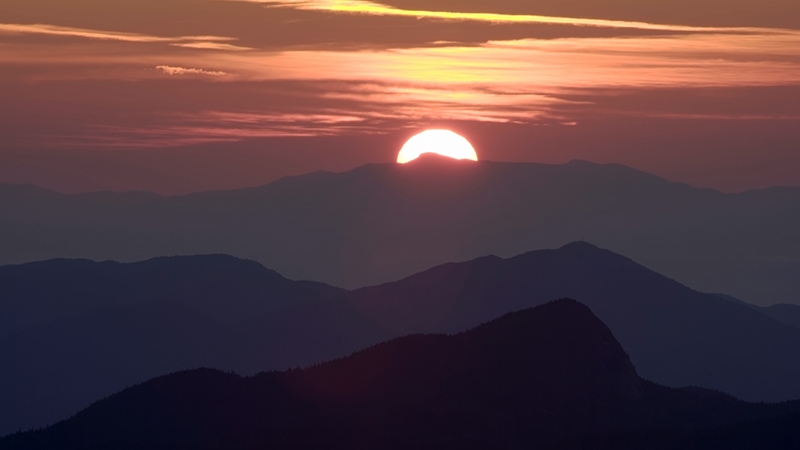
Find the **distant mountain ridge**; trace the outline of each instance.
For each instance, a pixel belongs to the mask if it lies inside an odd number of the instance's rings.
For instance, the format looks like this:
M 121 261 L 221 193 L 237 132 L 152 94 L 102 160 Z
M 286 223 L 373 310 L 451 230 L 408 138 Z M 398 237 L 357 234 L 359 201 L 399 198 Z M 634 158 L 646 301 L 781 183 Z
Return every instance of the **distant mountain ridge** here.
M 247 379 L 206 369 L 173 374 L 146 382 L 98 402 L 72 418 L 42 431 L 13 435 L 0 440 L 3 450 L 96 449 L 246 449 L 377 448 L 387 449 L 482 448 L 545 448 L 565 441 L 630 430 L 667 430 L 679 432 L 760 420 L 781 421 L 785 414 L 800 411 L 800 402 L 776 405 L 750 404 L 701 390 L 679 390 L 664 388 L 639 378 L 627 355 L 607 327 L 584 306 L 572 300 L 561 300 L 528 310 L 512 313 L 456 336 L 416 335 L 392 340 L 344 358 L 302 370 L 265 373 Z M 784 431 L 790 436 L 800 436 L 800 429 Z
M 733 297 L 722 294 L 717 294 L 722 298 L 732 301 L 735 303 L 745 305 L 757 310 L 782 323 L 798 328 L 800 328 L 800 305 L 788 304 L 779 304 L 763 307 L 747 303 Z
M 0 335 L 0 434 L 49 424 L 66 417 L 102 397 L 160 374 L 199 367 L 211 367 L 245 374 L 304 366 L 340 357 L 385 340 L 412 333 L 458 333 L 512 312 L 540 305 L 558 298 L 578 298 L 606 323 L 626 348 L 641 376 L 672 387 L 694 385 L 726 392 L 747 400 L 777 401 L 800 398 L 800 330 L 773 319 L 757 308 L 688 289 L 621 256 L 580 241 L 556 250 L 534 251 L 509 259 L 486 257 L 464 263 L 449 263 L 393 283 L 349 291 L 314 283 L 289 281 L 255 263 L 224 256 L 169 257 L 132 264 L 61 260 L 0 268 L 0 306 L 5 325 Z
M 618 165 L 601 165 L 577 161 L 561 165 L 452 161 L 424 158 L 408 164 L 369 164 L 344 173 L 319 172 L 285 179 L 257 188 L 166 197 L 143 193 L 99 193 L 67 195 L 30 187 L 0 185 L 0 264 L 18 263 L 62 257 L 133 261 L 159 256 L 223 253 L 254 260 L 294 279 L 312 279 L 347 288 L 378 284 L 407 276 L 449 261 L 464 261 L 492 253 L 506 258 L 532 249 L 558 247 L 581 238 L 630 257 L 693 288 L 709 292 L 724 292 L 758 304 L 800 303 L 800 238 L 795 230 L 800 229 L 800 188 L 779 188 L 730 194 L 691 187 Z
M 291 281 L 257 263 L 225 255 L 202 255 L 196 256 L 162 257 L 140 262 L 123 264 L 111 261 L 99 263 L 86 260 L 52 260 L 13 266 L 0 267 L 0 283 L 3 300 L 0 304 L 0 337 L 37 325 L 86 313 L 98 307 L 135 304 L 145 302 L 175 301 L 184 303 L 208 315 L 232 324 L 282 309 L 296 307 L 307 302 L 321 301 L 335 297 L 343 291 L 325 284 L 307 281 Z

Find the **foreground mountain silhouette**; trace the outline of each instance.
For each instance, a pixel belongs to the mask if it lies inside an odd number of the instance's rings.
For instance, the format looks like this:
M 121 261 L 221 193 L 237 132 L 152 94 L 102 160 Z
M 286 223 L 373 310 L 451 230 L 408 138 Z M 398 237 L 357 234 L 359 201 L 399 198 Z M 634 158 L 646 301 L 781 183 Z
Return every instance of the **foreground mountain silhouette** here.
M 671 429 L 681 431 L 771 418 L 800 410 L 800 402 L 775 405 L 749 404 L 709 391 L 667 389 L 639 378 L 633 365 L 609 329 L 584 306 L 572 300 L 562 300 L 532 309 L 514 313 L 455 336 L 419 335 L 400 338 L 357 353 L 349 357 L 302 370 L 267 373 L 248 378 L 205 369 L 168 375 L 126 390 L 97 403 L 72 418 L 42 431 L 16 435 L 0 440 L 2 449 L 127 449 L 384 448 L 529 448 L 536 445 L 549 445 L 588 436 L 634 429 Z
M 689 289 L 624 257 L 583 242 L 575 242 L 559 249 L 530 252 L 511 258 L 486 257 L 463 263 L 446 264 L 396 282 L 352 291 L 348 295 L 349 305 L 386 327 L 402 332 L 459 332 L 508 312 L 542 304 L 554 298 L 575 298 L 590 307 L 611 329 L 629 353 L 643 377 L 674 387 L 693 385 L 716 389 L 749 400 L 777 401 L 800 397 L 800 329 L 776 320 L 760 309 Z
M 342 290 L 319 283 L 290 281 L 258 264 L 222 255 L 162 258 L 131 264 L 77 260 L 57 260 L 0 268 L 0 378 L 0 434 L 47 425 L 65 418 L 98 399 L 138 382 L 174 371 L 206 366 L 248 373 L 289 366 L 284 355 L 298 354 L 306 363 L 339 356 L 387 338 L 389 333 L 375 331 L 376 326 L 348 311 L 330 312 Z M 272 314 L 282 310 L 293 310 L 301 315 L 291 323 L 273 323 Z M 302 314 L 303 306 L 320 305 L 308 314 Z M 320 335 L 308 333 L 315 328 Z
M 254 260 L 293 279 L 313 279 L 349 289 L 395 280 L 449 261 L 463 261 L 490 254 L 508 257 L 536 248 L 554 248 L 582 238 L 630 257 L 693 288 L 709 292 L 724 292 L 755 304 L 800 303 L 800 208 L 800 188 L 777 188 L 733 194 L 693 188 L 618 165 L 600 165 L 578 161 L 563 165 L 452 161 L 426 157 L 405 165 L 373 163 L 344 173 L 322 172 L 284 179 L 259 188 L 166 197 L 146 193 L 65 195 L 32 187 L 3 185 L 0 189 L 0 264 L 13 264 L 62 257 L 136 261 L 158 256 L 223 253 Z
M 621 256 L 585 243 L 574 243 L 557 250 L 536 251 L 508 259 L 487 257 L 464 263 L 446 264 L 400 281 L 348 292 L 315 283 L 289 281 L 255 263 L 224 256 L 165 258 L 134 264 L 102 263 L 62 260 L 0 268 L 0 294 L 5 331 L 0 331 L 0 434 L 47 425 L 65 418 L 94 401 L 133 384 L 165 373 L 205 366 L 246 374 L 308 365 L 343 356 L 386 339 L 412 333 L 458 333 L 506 314 L 564 297 L 575 298 L 589 306 L 607 324 L 629 352 L 641 376 L 672 387 L 697 386 L 716 389 L 747 400 L 779 401 L 800 398 L 800 329 L 777 321 L 758 308 L 689 289 Z

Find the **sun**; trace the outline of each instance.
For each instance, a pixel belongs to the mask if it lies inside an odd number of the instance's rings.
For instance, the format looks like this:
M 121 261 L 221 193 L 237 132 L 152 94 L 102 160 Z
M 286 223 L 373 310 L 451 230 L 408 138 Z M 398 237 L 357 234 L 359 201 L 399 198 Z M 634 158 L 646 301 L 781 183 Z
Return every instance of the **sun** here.
M 449 130 L 427 130 L 414 136 L 408 140 L 402 148 L 398 155 L 397 163 L 404 164 L 417 158 L 424 153 L 434 153 L 456 159 L 460 160 L 464 159 L 476 161 L 478 160 L 477 154 L 471 144 L 463 137 Z

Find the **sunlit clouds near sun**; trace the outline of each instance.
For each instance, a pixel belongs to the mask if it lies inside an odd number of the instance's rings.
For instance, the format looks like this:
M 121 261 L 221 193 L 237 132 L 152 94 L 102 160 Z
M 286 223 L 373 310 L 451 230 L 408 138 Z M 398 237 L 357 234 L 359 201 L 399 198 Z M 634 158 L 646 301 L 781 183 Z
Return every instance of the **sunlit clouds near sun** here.
M 184 65 L 203 65 L 212 68 L 181 73 L 221 75 L 227 72 L 238 74 L 231 80 L 251 82 L 266 82 L 290 79 L 312 82 L 322 79 L 341 82 L 337 89 L 318 93 L 319 109 L 310 106 L 303 114 L 323 114 L 360 119 L 360 132 L 386 130 L 386 120 L 392 119 L 399 123 L 422 123 L 440 120 L 531 123 L 542 120 L 566 123 L 572 120 L 557 110 L 570 101 L 563 96 L 577 90 L 608 88 L 649 88 L 762 86 L 800 83 L 800 36 L 776 34 L 753 36 L 691 34 L 687 36 L 599 39 L 530 40 L 495 42 L 473 47 L 447 47 L 348 52 L 304 50 L 272 53 L 250 52 L 245 54 L 175 55 L 175 62 Z M 265 133 L 291 135 L 324 134 L 353 131 L 354 120 L 330 124 L 325 131 L 314 121 L 296 121 L 288 128 L 283 121 L 260 120 Z M 216 126 L 238 127 L 237 123 L 220 116 Z M 204 135 L 203 128 L 191 128 L 195 137 Z M 207 134 L 209 139 L 219 139 L 219 129 Z M 280 118 L 280 111 L 273 110 L 265 117 Z M 297 112 L 289 110 L 284 113 L 290 117 Z M 339 105 L 326 106 L 331 100 Z M 774 59 L 764 59 L 765 53 Z
M 114 114 L 73 117 L 75 125 L 50 137 L 54 142 L 81 145 L 156 146 L 253 137 L 327 135 L 341 133 L 378 133 L 444 121 L 575 124 L 568 110 L 581 105 L 591 108 L 591 102 L 574 98 L 576 93 L 604 90 L 735 88 L 800 85 L 800 31 L 762 28 L 720 28 L 527 15 L 430 12 L 400 9 L 363 1 L 280 1 L 246 3 L 263 15 L 288 8 L 298 15 L 277 23 L 290 26 L 347 16 L 363 22 L 363 33 L 388 31 L 369 25 L 376 17 L 397 16 L 401 27 L 414 26 L 432 36 L 426 45 L 358 47 L 309 38 L 306 44 L 281 44 L 282 37 L 266 34 L 263 41 L 236 35 L 236 27 L 194 26 L 179 30 L 136 30 L 132 24 L 123 31 L 97 30 L 63 24 L 0 24 L 0 83 L 17 83 L 19 93 L 36 83 L 40 92 L 45 83 L 71 83 L 57 92 L 63 104 L 84 102 L 91 85 L 117 83 L 124 87 L 95 100 Z M 647 30 L 649 34 L 548 38 L 536 37 L 493 39 L 472 43 L 445 41 L 437 35 L 443 22 L 464 21 L 489 24 L 488 34 L 522 23 L 546 24 L 559 27 L 590 27 Z M 181 90 L 174 83 L 207 83 L 181 100 L 168 100 Z M 791 112 L 758 110 L 753 116 L 795 120 Z M 49 139 L 45 125 L 28 139 Z M 220 1 L 217 7 L 242 7 L 242 2 Z M 707 117 L 725 118 L 725 114 L 707 113 Z M 30 105 L 20 93 L 16 101 Z M 145 103 L 137 100 L 143 96 L 154 99 Z M 247 30 L 261 30 L 256 22 Z

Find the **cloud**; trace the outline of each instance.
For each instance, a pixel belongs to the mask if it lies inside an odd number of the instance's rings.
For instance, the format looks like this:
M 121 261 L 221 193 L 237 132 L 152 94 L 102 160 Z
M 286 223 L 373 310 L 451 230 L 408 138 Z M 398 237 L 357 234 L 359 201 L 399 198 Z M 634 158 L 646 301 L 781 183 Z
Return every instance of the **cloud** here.
M 119 41 L 126 42 L 155 43 L 178 43 L 187 41 L 194 42 L 217 42 L 234 41 L 236 38 L 218 36 L 192 36 L 162 37 L 143 34 L 106 31 L 42 24 L 0 24 L 0 33 L 15 34 L 32 34 L 49 35 L 71 37 L 78 37 L 90 39 Z
M 488 42 L 483 45 L 347 51 L 310 49 L 303 50 L 196 53 L 192 52 L 101 55 L 64 51 L 46 54 L 43 60 L 32 60 L 37 67 L 50 60 L 61 74 L 65 65 L 73 63 L 76 71 L 86 70 L 86 80 L 97 80 L 104 73 L 108 82 L 155 78 L 153 72 L 192 79 L 191 92 L 179 94 L 174 87 L 142 83 L 138 89 L 157 89 L 160 97 L 181 99 L 136 114 L 152 116 L 152 122 L 130 127 L 119 125 L 86 131 L 89 146 L 155 146 L 262 137 L 382 133 L 416 125 L 454 121 L 481 123 L 560 124 L 575 122 L 576 112 L 593 110 L 595 98 L 575 93 L 628 91 L 647 89 L 694 89 L 800 85 L 800 33 L 764 33 L 724 34 L 698 33 L 679 35 L 604 38 L 526 39 Z M 635 115 L 665 118 L 760 120 L 791 118 L 794 114 L 743 109 L 731 115 L 722 111 L 682 110 L 658 112 L 645 108 L 634 111 Z M 131 98 L 115 98 L 122 110 Z M 164 110 L 173 111 L 177 107 L 182 113 L 163 115 Z M 199 85 L 213 79 L 213 88 Z M 108 90 L 113 96 L 128 89 Z M 142 64 L 147 70 L 135 69 Z
M 800 85 L 800 32 L 774 29 L 679 27 L 628 22 L 518 15 L 422 12 L 421 18 L 511 23 L 522 21 L 605 27 L 640 27 L 671 32 L 609 37 L 532 38 L 495 40 L 467 45 L 432 40 L 417 47 L 358 49 L 309 44 L 301 47 L 290 45 L 263 50 L 232 45 L 234 38 L 209 36 L 165 37 L 43 25 L 0 25 L 0 32 L 85 37 L 87 41 L 0 43 L 0 81 L 51 83 L 69 79 L 70 89 L 92 93 L 100 81 L 127 87 L 107 90 L 116 105 L 108 109 L 126 111 L 149 88 L 155 104 L 162 98 L 175 100 L 134 112 L 141 116 L 165 121 L 141 123 L 141 140 L 148 145 L 191 141 L 245 139 L 251 137 L 323 135 L 350 133 L 380 133 L 415 124 L 448 121 L 536 124 L 575 122 L 571 113 L 578 109 L 590 110 L 592 101 L 575 92 L 637 90 L 726 88 Z M 418 16 L 419 11 L 407 11 L 360 1 L 282 1 L 259 2 L 266 5 L 358 14 L 368 23 L 370 15 Z M 663 118 L 680 117 L 702 120 L 735 117 L 712 111 L 641 112 Z M 736 113 L 737 120 L 792 120 L 793 114 L 741 110 Z M 119 132 L 120 127 L 100 130 L 120 142 L 135 139 L 136 132 Z M 156 46 L 100 43 L 96 40 L 166 43 Z M 91 139 L 110 146 L 99 134 Z M 171 83 L 164 74 L 186 81 Z M 303 11 L 299 16 L 324 16 Z M 295 83 L 286 91 L 275 88 Z M 439 27 L 438 23 L 425 22 L 427 27 Z M 181 114 L 157 115 L 178 110 Z M 120 119 L 116 125 L 134 122 Z M 86 97 L 75 95 L 75 103 Z
M 527 102 L 526 95 L 549 94 L 571 89 L 625 87 L 686 87 L 791 85 L 800 83 L 800 33 L 739 34 L 706 34 L 613 38 L 571 38 L 552 40 L 526 39 L 507 41 L 492 41 L 482 45 L 467 47 L 429 47 L 372 51 L 343 51 L 307 50 L 219 55 L 218 65 L 234 69 L 246 79 L 257 80 L 293 79 L 298 80 L 343 80 L 380 83 L 384 85 L 420 89 L 421 100 L 433 100 L 434 93 L 442 101 L 482 102 L 486 106 L 486 95 L 495 100 L 488 103 Z M 482 92 L 480 98 L 469 92 Z
M 187 68 L 171 66 L 161 65 L 155 68 L 169 75 L 204 75 L 218 77 L 229 75 L 228 73 L 220 71 L 210 71 L 201 69 L 193 68 Z
M 238 46 L 230 44 L 217 42 L 188 42 L 186 43 L 173 43 L 169 45 L 178 47 L 200 49 L 216 50 L 235 51 L 241 51 L 254 50 L 249 47 Z
M 187 116 L 195 120 L 201 120 L 211 123 L 224 123 L 257 126 L 276 123 L 299 123 L 299 122 L 323 125 L 329 125 L 350 124 L 365 121 L 363 117 L 332 112 L 316 114 L 310 113 L 250 113 L 211 111 L 207 111 L 197 116 Z
M 375 127 L 367 124 L 368 118 L 352 116 L 334 111 L 323 113 L 250 113 L 219 111 L 203 111 L 196 113 L 180 113 L 162 117 L 159 125 L 141 126 L 106 126 L 96 127 L 90 139 L 84 140 L 82 144 L 88 146 L 108 148 L 116 147 L 139 148 L 170 147 L 212 142 L 233 142 L 251 138 L 331 136 L 346 133 L 371 134 L 376 132 Z
M 369 15 L 396 16 L 443 20 L 485 22 L 499 24 L 544 24 L 636 29 L 643 30 L 683 32 L 720 32 L 731 31 L 736 32 L 764 30 L 757 28 L 729 27 L 730 28 L 689 26 L 684 25 L 660 24 L 636 21 L 629 21 L 549 16 L 541 15 L 461 12 L 449 11 L 412 10 L 398 8 L 374 2 L 359 0 L 228 0 L 263 4 L 272 7 L 289 7 L 298 9 Z

